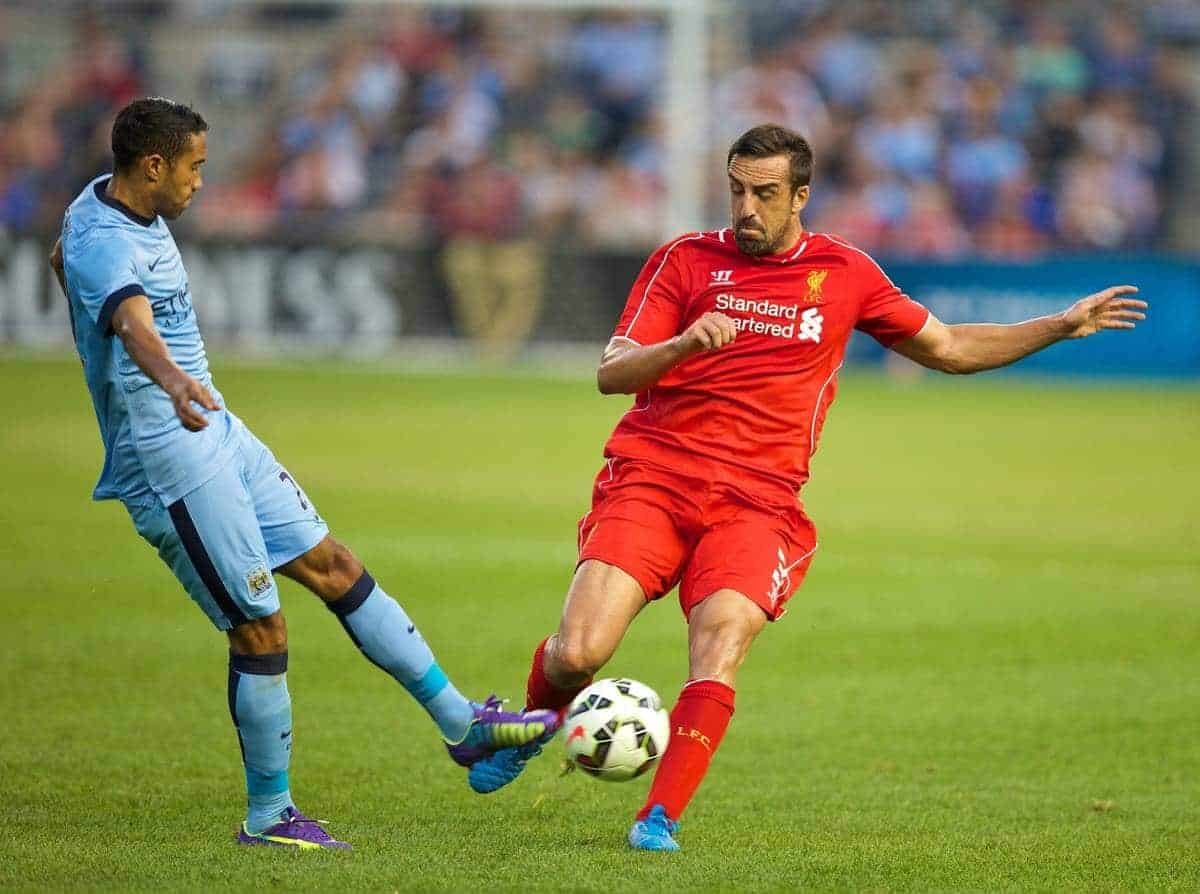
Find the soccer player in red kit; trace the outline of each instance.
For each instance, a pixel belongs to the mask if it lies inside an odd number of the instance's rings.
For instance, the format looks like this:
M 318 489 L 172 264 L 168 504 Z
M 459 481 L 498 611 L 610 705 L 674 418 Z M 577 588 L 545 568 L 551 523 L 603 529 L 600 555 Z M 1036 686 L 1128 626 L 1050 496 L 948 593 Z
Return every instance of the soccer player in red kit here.
M 799 501 L 851 332 L 856 328 L 924 366 L 950 373 L 968 373 L 1004 366 L 1060 340 L 1133 327 L 1146 303 L 1126 296 L 1137 289 L 1119 285 L 1084 298 L 1058 314 L 1011 325 L 946 325 L 899 290 L 868 255 L 836 237 L 804 230 L 798 217 L 808 200 L 813 153 L 802 136 L 783 127 L 763 124 L 740 137 L 727 153 L 732 227 L 680 236 L 654 252 L 637 279 L 597 372 L 600 392 L 638 395 L 605 446 L 605 463 L 595 480 L 591 510 L 579 522 L 579 561 L 557 632 L 538 645 L 527 684 L 529 708 L 564 708 L 610 658 L 631 622 L 645 606 L 676 588 L 689 628 L 689 677 L 671 714 L 671 739 L 628 840 L 638 850 L 676 850 L 677 821 L 697 789 L 734 713 L 736 671 L 765 623 L 781 618 L 789 598 L 802 581 L 817 547 L 816 531 Z M 536 745 L 498 752 L 486 769 L 510 779 L 538 749 Z

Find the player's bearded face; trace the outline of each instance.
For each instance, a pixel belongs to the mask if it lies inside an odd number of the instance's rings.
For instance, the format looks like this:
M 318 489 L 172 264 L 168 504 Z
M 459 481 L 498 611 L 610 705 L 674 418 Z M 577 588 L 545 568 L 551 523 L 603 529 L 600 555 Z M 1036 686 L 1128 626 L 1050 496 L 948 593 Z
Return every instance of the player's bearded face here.
M 798 212 L 807 203 L 808 187 L 791 188 L 789 158 L 785 155 L 761 158 L 734 156 L 728 167 L 731 204 L 731 224 L 736 244 L 742 252 L 754 256 L 773 254 L 788 248 L 800 235 Z

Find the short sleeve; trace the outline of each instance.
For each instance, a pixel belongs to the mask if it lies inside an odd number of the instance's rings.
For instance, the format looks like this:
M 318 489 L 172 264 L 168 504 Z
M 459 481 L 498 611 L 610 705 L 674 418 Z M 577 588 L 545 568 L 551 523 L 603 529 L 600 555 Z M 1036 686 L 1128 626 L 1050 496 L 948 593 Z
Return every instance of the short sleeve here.
M 112 316 L 123 301 L 133 296 L 145 294 L 133 257 L 133 245 L 119 238 L 92 239 L 80 244 L 68 239 L 64 244 L 64 263 L 68 285 L 102 334 L 110 334 Z
M 624 309 L 614 331 L 614 337 L 624 338 L 645 345 L 664 341 L 677 335 L 687 302 L 686 283 L 680 248 L 690 237 L 683 237 L 659 248 L 645 264 L 631 289 Z
M 886 348 L 917 334 L 928 320 L 929 312 L 925 307 L 902 292 L 869 256 L 864 255 L 858 273 L 859 291 L 863 298 L 855 328 L 873 337 Z

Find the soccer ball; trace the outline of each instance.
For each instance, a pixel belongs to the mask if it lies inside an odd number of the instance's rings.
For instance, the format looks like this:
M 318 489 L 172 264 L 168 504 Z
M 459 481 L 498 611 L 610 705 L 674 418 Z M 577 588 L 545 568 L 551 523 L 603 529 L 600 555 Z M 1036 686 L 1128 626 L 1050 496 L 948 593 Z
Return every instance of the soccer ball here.
M 634 680 L 622 678 L 597 681 L 578 694 L 570 706 L 563 726 L 567 755 L 572 762 L 590 775 L 609 781 L 624 781 L 643 774 L 655 764 L 667 746 L 670 732 L 669 718 L 658 695 L 646 685 Z

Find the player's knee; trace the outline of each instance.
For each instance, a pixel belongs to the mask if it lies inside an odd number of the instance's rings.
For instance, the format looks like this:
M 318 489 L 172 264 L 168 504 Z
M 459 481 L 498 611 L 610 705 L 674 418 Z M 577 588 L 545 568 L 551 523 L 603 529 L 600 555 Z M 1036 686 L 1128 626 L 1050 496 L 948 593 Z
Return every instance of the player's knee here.
M 765 616 L 759 608 L 752 603 L 747 603 L 748 611 L 729 614 L 707 620 L 696 633 L 695 640 L 707 644 L 709 649 L 725 652 L 744 653 L 765 625 Z
M 365 570 L 364 566 L 349 548 L 333 540 L 333 548 L 327 574 L 335 588 L 344 585 L 340 592 L 345 592 L 356 583 Z
M 722 589 L 698 604 L 689 617 L 689 626 L 693 637 L 700 636 L 724 642 L 739 642 L 752 640 L 766 625 L 766 614 L 756 603 L 735 591 Z
M 592 676 L 608 661 L 613 650 L 596 638 L 583 635 L 567 635 L 559 634 L 555 639 L 555 646 L 553 652 L 553 669 L 562 679 L 573 682 Z
M 282 612 L 277 612 L 264 618 L 252 619 L 231 629 L 228 633 L 231 648 L 235 653 L 252 655 L 275 654 L 287 651 L 288 644 L 286 623 Z
M 362 575 L 365 568 L 351 550 L 330 536 L 326 536 L 318 545 L 295 561 L 283 567 L 280 571 L 300 582 L 325 600 L 334 600 L 346 595 Z

